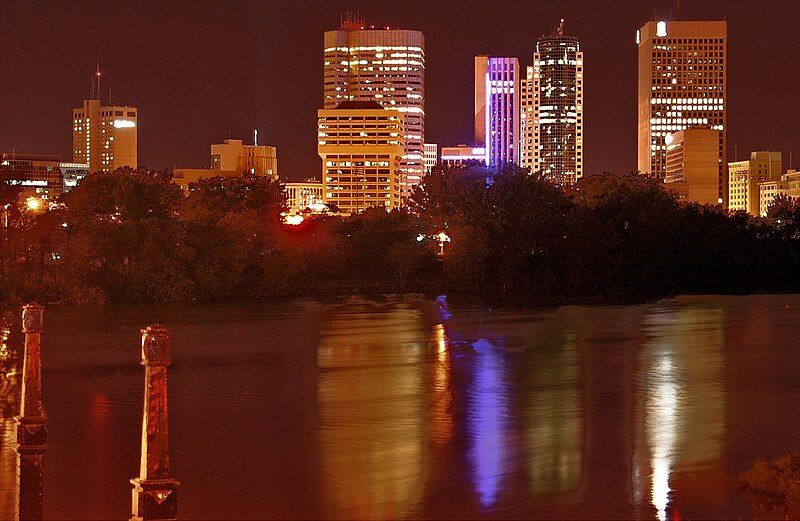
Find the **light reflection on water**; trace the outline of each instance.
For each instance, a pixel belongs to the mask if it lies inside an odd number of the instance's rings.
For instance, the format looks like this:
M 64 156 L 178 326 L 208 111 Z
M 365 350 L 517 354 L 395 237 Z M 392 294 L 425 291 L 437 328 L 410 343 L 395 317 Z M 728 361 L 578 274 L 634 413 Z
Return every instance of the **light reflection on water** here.
M 180 502 L 182 518 L 408 518 L 431 517 L 690 518 L 750 517 L 748 502 L 728 489 L 728 480 L 758 457 L 774 457 L 797 445 L 794 425 L 800 422 L 797 337 L 800 333 L 800 296 L 754 296 L 750 297 L 686 297 L 633 307 L 574 306 L 535 310 L 462 306 L 446 300 L 378 303 L 355 299 L 338 305 L 293 300 L 272 305 L 175 309 L 49 308 L 44 343 L 44 398 L 49 418 L 50 445 L 46 458 L 45 508 L 48 518 L 125 518 L 129 509 L 129 483 L 137 469 L 142 375 L 138 360 L 138 328 L 157 319 L 173 329 L 170 407 L 173 471 L 182 484 Z M 4 409 L 0 447 L 0 519 L 10 517 L 14 482 L 13 421 Z

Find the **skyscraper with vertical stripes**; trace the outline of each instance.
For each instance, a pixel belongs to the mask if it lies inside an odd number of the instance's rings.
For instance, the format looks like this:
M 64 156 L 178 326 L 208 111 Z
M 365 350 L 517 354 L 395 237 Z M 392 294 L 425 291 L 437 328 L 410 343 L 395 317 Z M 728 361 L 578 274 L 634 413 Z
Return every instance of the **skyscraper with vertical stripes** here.
M 486 165 L 497 167 L 510 163 L 519 164 L 520 156 L 519 150 L 520 140 L 520 69 L 518 59 L 513 57 L 497 57 L 482 55 L 475 57 L 475 145 L 485 147 Z

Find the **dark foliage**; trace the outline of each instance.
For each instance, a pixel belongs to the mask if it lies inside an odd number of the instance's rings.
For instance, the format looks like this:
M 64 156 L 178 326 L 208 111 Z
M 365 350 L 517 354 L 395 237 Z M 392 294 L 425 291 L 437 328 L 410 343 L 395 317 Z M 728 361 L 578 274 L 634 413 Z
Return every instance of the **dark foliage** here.
M 60 208 L 36 215 L 12 207 L 10 227 L 4 231 L 2 299 L 80 302 L 105 300 L 119 302 L 203 300 L 300 294 L 453 290 L 538 299 L 562 297 L 647 298 L 677 293 L 728 293 L 800 290 L 800 204 L 787 198 L 777 199 L 766 218 L 758 219 L 713 208 L 681 203 L 657 181 L 639 176 L 591 176 L 566 191 L 511 165 L 497 172 L 471 167 L 436 167 L 415 190 L 405 210 L 388 212 L 376 209 L 347 218 L 315 218 L 295 227 L 282 225 L 279 217 L 286 204 L 278 182 L 258 177 L 218 178 L 201 181 L 184 194 L 163 173 L 125 170 L 109 174 L 92 174 L 60 201 Z M 441 257 L 436 235 L 443 230 L 450 238 Z

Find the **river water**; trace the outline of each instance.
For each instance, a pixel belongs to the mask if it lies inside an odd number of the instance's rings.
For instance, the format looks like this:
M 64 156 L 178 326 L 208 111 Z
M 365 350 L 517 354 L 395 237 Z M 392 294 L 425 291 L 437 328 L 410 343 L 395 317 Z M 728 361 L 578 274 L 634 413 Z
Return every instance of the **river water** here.
M 775 457 L 800 446 L 800 295 L 733 297 L 681 297 L 635 306 L 572 306 L 536 309 L 460 304 L 445 299 L 398 298 L 380 302 L 355 298 L 334 302 L 291 300 L 262 305 L 167 308 L 48 307 L 43 347 L 43 397 L 49 420 L 49 443 L 45 463 L 45 517 L 125 519 L 130 515 L 130 480 L 138 471 L 143 373 L 139 360 L 139 328 L 157 320 L 174 332 L 169 402 L 172 469 L 181 484 L 178 499 L 182 518 L 656 518 L 739 518 L 753 515 L 746 497 L 730 489 L 730 480 L 760 457 Z M 0 419 L 0 519 L 10 518 L 14 503 L 13 421 L 7 411 Z M 15 323 L 8 344 L 17 346 L 22 339 Z

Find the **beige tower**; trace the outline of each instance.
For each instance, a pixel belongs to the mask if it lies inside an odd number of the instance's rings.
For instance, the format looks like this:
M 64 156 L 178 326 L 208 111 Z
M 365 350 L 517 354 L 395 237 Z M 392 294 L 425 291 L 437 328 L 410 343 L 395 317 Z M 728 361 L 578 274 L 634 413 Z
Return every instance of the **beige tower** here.
M 638 171 L 664 178 L 666 171 L 667 145 L 665 141 L 667 135 L 696 126 L 706 127 L 718 131 L 718 172 L 717 189 L 718 203 L 727 204 L 726 148 L 727 68 L 727 21 L 649 21 L 637 33 L 638 55 Z
M 326 203 L 338 206 L 341 211 L 351 213 L 358 212 L 370 207 L 379 207 L 388 210 L 399 207 L 401 202 L 401 162 L 403 154 L 403 112 L 383 108 L 376 101 L 345 101 L 333 109 L 318 110 L 318 153 L 322 160 L 322 178 Z
M 424 104 L 425 82 L 425 43 L 423 34 L 419 31 L 366 26 L 363 20 L 348 19 L 343 22 L 338 30 L 324 32 L 324 109 L 334 109 L 341 101 L 374 101 L 386 108 L 397 110 L 403 114 L 405 127 L 402 178 L 401 182 L 403 194 L 407 195 L 412 187 L 418 183 L 424 174 L 425 109 Z
M 122 167 L 137 168 L 137 108 L 127 106 L 102 106 L 99 99 L 84 100 L 83 107 L 73 110 L 73 162 L 89 164 L 89 172 L 110 172 Z

